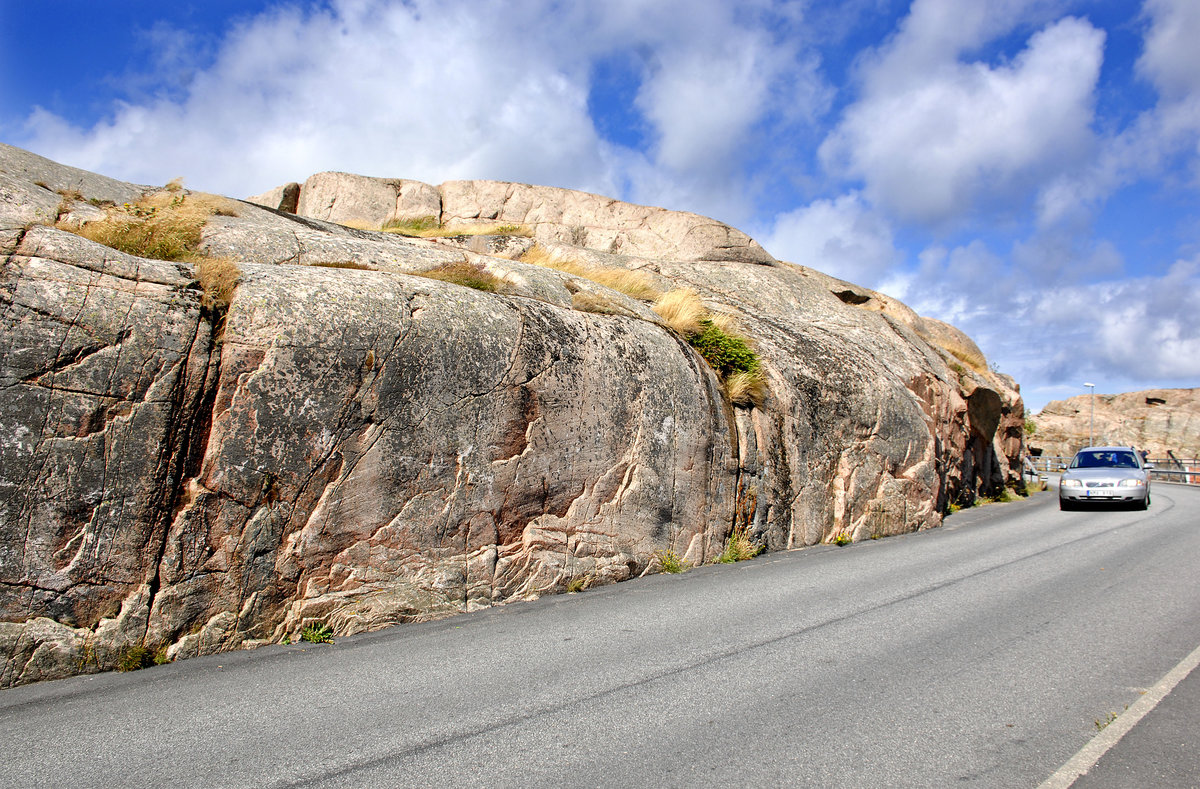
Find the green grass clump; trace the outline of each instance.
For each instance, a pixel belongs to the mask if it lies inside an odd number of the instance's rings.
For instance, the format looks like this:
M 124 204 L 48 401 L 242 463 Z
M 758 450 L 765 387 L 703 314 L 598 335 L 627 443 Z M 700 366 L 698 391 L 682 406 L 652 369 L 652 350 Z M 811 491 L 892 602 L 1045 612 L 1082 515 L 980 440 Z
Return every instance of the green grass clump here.
M 443 265 L 423 272 L 414 272 L 415 276 L 447 282 L 487 292 L 497 292 L 504 282 L 479 265 L 463 261 Z
M 735 319 L 728 315 L 711 313 L 704 307 L 696 292 L 685 289 L 675 289 L 664 294 L 655 301 L 653 308 L 668 327 L 677 332 L 702 356 L 719 376 L 733 405 L 759 405 L 766 393 L 766 377 L 761 368 L 760 359 L 738 327 Z
M 163 646 L 156 650 L 142 644 L 137 644 L 122 649 L 118 655 L 117 670 L 124 672 L 138 670 L 171 662 L 167 656 L 166 647 Z
M 332 629 L 328 624 L 322 623 L 316 623 L 305 626 L 302 630 L 300 636 L 300 641 L 310 643 L 333 643 L 333 633 Z
M 840 530 L 833 536 L 832 543 L 839 546 L 844 546 L 853 542 L 853 538 L 848 530 Z
M 666 573 L 677 574 L 682 573 L 690 569 L 690 563 L 681 557 L 673 550 L 663 550 L 655 553 L 655 555 L 659 560 L 662 571 Z
M 743 338 L 728 333 L 719 327 L 709 318 L 700 319 L 700 331 L 687 337 L 688 341 L 721 377 L 725 378 L 736 372 L 753 372 L 758 369 L 759 363 L 758 357 Z
M 718 557 L 717 561 L 721 563 L 732 563 L 753 558 L 763 550 L 762 546 L 751 540 L 743 527 L 737 527 L 731 533 L 722 552 Z

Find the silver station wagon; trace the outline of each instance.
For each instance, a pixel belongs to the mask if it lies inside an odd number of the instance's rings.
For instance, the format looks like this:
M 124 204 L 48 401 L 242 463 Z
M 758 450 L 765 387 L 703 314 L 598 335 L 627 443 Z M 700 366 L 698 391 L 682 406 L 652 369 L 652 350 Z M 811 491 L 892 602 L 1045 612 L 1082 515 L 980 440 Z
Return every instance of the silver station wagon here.
M 1125 504 L 1138 509 L 1147 509 L 1151 503 L 1149 475 L 1140 455 L 1132 447 L 1085 447 L 1074 456 L 1068 468 L 1062 475 L 1059 486 L 1059 503 L 1062 510 L 1074 509 L 1085 504 Z

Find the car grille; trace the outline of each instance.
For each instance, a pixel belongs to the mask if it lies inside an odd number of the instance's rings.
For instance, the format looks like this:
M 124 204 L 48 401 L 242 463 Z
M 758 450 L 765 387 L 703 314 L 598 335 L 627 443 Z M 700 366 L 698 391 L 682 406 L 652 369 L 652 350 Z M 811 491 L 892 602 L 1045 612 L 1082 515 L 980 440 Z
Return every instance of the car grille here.
M 1109 488 L 1114 487 L 1114 482 L 1087 482 L 1086 485 L 1089 488 Z

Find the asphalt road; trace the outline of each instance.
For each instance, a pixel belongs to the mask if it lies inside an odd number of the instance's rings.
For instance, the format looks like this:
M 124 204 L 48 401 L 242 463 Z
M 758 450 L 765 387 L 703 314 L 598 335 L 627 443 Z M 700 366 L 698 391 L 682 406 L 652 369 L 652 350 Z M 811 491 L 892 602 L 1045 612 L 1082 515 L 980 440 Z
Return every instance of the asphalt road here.
M 957 513 L 938 530 L 846 546 L 817 548 L 490 609 L 440 622 L 403 626 L 322 645 L 278 647 L 201 658 L 133 673 L 84 677 L 0 691 L 0 786 L 374 787 L 399 786 L 921 786 L 1036 787 L 1097 735 L 1096 721 L 1124 710 L 1200 645 L 1200 490 L 1157 484 L 1151 511 L 1058 512 L 1053 493 Z M 1196 747 L 1198 682 L 1192 675 L 1121 741 L 1179 735 Z M 1152 764 L 1100 760 L 1086 786 L 1111 786 L 1100 771 L 1111 763 L 1127 779 L 1173 758 L 1169 741 Z M 1197 779 L 1185 758 L 1140 787 Z

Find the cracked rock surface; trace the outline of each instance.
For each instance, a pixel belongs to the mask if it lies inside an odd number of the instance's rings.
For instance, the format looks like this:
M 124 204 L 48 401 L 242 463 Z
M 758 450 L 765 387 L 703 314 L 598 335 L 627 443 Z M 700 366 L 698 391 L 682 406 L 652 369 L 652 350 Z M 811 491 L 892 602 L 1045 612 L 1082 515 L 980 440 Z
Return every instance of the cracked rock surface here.
M 970 340 L 880 294 L 772 258 L 746 235 L 712 220 L 555 189 L 489 182 L 456 182 L 434 187 L 411 181 L 325 173 L 263 197 L 308 216 L 245 203 L 231 216 L 213 216 L 204 229 L 204 250 L 234 260 L 242 275 L 226 312 L 207 307 L 193 265 L 131 257 L 51 225 L 57 215 L 103 216 L 102 201 L 133 202 L 148 188 L 116 182 L 0 144 L 0 678 L 0 687 L 114 667 L 135 648 L 177 658 L 292 639 L 307 624 L 324 623 L 342 635 L 636 576 L 657 569 L 656 551 L 673 550 L 694 563 L 714 560 L 735 523 L 773 550 L 818 544 L 844 532 L 859 540 L 938 526 L 947 502 L 965 503 L 1016 482 L 1023 409 L 1012 379 L 963 367 L 944 346 L 961 347 Z M 642 270 L 662 288 L 687 287 L 740 322 L 762 356 L 769 391 L 759 407 L 733 406 L 707 363 L 641 302 L 579 277 L 498 257 L 492 245 L 408 238 L 342 227 L 336 221 L 432 216 L 448 224 L 484 219 L 530 225 L 539 241 L 585 263 Z M 501 278 L 501 292 L 486 293 L 412 274 L 466 260 Z M 606 301 L 603 313 L 572 308 L 580 292 Z

